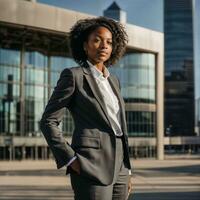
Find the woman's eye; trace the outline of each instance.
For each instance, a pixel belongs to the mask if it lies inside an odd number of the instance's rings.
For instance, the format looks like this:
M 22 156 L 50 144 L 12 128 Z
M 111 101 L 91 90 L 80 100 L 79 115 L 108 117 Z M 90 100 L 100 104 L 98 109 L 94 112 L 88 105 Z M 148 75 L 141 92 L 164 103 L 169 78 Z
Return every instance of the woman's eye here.
M 106 42 L 110 45 L 112 45 L 112 42 L 110 41 Z
M 95 42 L 99 42 L 101 40 L 96 38 L 94 41 Z

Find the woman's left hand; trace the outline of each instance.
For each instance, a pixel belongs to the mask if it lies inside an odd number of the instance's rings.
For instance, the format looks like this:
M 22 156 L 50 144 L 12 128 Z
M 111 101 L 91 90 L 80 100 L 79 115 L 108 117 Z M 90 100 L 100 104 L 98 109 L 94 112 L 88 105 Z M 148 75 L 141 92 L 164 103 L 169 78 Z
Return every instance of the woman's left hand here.
M 128 188 L 128 195 L 133 192 L 133 179 L 132 175 L 129 175 Z

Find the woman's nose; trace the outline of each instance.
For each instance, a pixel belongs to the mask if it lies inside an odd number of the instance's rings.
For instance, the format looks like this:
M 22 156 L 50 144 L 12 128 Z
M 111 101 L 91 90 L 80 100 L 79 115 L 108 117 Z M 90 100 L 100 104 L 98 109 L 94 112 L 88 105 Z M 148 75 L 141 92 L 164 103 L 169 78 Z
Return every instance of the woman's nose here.
M 103 42 L 102 40 L 101 44 L 101 48 L 106 49 L 107 49 L 108 45 L 107 42 Z

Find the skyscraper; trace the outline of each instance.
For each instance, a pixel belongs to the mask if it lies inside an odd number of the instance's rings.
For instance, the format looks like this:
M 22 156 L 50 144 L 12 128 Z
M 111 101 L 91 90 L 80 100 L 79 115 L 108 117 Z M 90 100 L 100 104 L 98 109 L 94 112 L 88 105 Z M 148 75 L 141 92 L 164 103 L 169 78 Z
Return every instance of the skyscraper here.
M 104 11 L 104 16 L 120 21 L 122 23 L 126 23 L 127 19 L 126 18 L 126 12 L 123 11 L 115 1 L 105 10 Z
M 188 136 L 195 135 L 195 104 L 194 98 L 195 94 L 194 87 L 194 57 L 193 16 L 193 0 L 164 0 L 164 18 L 165 50 L 165 118 L 165 129 L 169 131 L 165 132 L 171 136 Z

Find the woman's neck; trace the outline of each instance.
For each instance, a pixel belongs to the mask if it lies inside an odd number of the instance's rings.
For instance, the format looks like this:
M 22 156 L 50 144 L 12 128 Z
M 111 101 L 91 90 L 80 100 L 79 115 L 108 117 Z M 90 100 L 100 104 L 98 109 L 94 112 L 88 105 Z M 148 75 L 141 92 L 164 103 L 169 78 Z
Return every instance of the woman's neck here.
M 102 72 L 104 71 L 104 67 L 105 67 L 103 64 L 101 65 L 96 64 L 95 66 L 98 67 L 96 68 Z
M 104 67 L 105 67 L 103 63 L 104 62 L 99 63 L 95 63 L 95 62 L 88 59 L 90 63 L 94 65 L 99 71 L 103 72 L 104 71 Z

